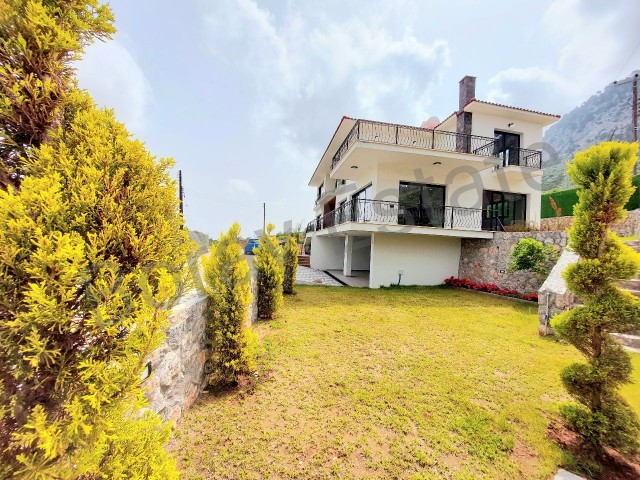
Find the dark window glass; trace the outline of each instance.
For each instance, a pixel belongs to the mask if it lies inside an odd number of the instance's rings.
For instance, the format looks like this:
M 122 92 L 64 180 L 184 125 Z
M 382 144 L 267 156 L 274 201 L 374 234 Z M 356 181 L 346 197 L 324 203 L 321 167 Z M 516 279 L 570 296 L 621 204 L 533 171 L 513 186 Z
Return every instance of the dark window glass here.
M 504 227 L 526 222 L 526 195 L 506 192 L 484 191 L 483 196 L 484 224 L 482 229 L 500 230 Z
M 399 209 L 398 220 L 400 224 L 439 227 L 444 227 L 445 194 L 445 187 L 440 185 L 434 185 L 405 182 L 400 182 L 399 189 Z

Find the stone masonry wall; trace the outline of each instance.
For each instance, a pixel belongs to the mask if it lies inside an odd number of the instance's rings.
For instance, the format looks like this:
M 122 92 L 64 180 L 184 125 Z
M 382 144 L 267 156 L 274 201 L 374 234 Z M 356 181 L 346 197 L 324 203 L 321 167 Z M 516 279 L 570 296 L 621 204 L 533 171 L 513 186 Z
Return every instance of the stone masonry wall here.
M 627 218 L 615 226 L 613 229 L 619 236 L 624 237 L 632 236 L 633 235 L 640 236 L 640 209 L 636 209 L 628 212 Z M 573 221 L 574 216 L 563 216 L 561 217 L 556 217 L 546 218 L 541 220 L 541 230 L 550 230 L 557 231 L 569 229 Z
M 208 297 L 193 290 L 179 301 L 170 314 L 170 324 L 164 344 L 152 354 L 150 359 L 152 374 L 144 383 L 151 410 L 157 413 L 165 420 L 177 421 L 190 405 L 195 401 L 205 385 L 204 368 L 206 356 L 205 331 Z
M 538 231 L 534 232 L 496 232 L 493 239 L 462 239 L 462 246 L 458 277 L 468 279 L 477 283 L 491 283 L 503 288 L 509 288 L 525 294 L 537 293 L 544 280 L 542 276 L 526 271 L 508 272 L 509 254 L 515 244 L 522 238 L 533 238 L 547 245 L 551 245 L 558 252 L 562 251 L 567 244 L 567 233 L 563 231 Z
M 208 296 L 193 290 L 184 296 L 173 309 L 169 316 L 170 325 L 163 345 L 152 354 L 150 359 L 152 375 L 143 383 L 151 410 L 157 413 L 165 420 L 177 421 L 193 403 L 206 385 L 205 376 L 206 344 L 205 334 L 208 305 Z M 254 299 L 248 309 L 247 324 L 251 325 L 257 317 L 257 282 L 254 274 L 251 276 L 251 291 Z

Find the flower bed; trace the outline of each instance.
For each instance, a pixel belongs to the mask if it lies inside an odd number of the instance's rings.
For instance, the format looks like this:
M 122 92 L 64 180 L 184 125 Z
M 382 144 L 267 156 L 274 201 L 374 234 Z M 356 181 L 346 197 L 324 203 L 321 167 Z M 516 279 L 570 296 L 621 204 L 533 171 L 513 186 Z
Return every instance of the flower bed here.
M 498 287 L 497 285 L 484 283 L 483 284 L 479 284 L 470 280 L 452 277 L 445 279 L 445 284 L 450 286 L 484 292 L 505 296 L 507 296 L 521 299 L 534 302 L 538 302 L 538 297 L 537 293 L 531 294 L 523 294 L 514 290 Z

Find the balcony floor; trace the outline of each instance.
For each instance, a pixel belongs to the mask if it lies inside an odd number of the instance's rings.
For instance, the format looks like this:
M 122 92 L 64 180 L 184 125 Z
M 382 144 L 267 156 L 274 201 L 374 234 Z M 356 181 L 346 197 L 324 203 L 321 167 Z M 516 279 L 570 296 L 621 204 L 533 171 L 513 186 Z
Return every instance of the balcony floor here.
M 357 235 L 368 235 L 372 233 L 388 233 L 422 235 L 449 236 L 464 238 L 476 238 L 489 239 L 493 238 L 493 232 L 481 230 L 468 230 L 406 225 L 401 225 L 389 223 L 359 222 L 348 222 L 333 227 L 325 228 L 313 233 L 319 236 L 341 236 L 346 234 Z

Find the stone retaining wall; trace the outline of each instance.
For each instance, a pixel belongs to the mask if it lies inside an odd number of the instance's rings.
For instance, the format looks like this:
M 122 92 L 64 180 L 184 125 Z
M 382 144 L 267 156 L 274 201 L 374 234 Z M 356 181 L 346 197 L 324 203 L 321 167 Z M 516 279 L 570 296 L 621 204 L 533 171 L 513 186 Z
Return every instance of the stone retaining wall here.
M 144 383 L 151 410 L 157 413 L 165 420 L 177 421 L 193 403 L 206 385 L 205 378 L 206 343 L 205 332 L 209 297 L 194 290 L 184 296 L 172 310 L 169 317 L 170 325 L 163 345 L 152 354 L 150 359 L 152 374 Z M 257 317 L 257 282 L 254 274 L 252 274 L 251 289 L 253 300 L 248 310 L 247 323 L 252 324 Z
M 542 276 L 526 271 L 508 272 L 509 254 L 514 246 L 521 238 L 533 238 L 546 245 L 550 245 L 560 253 L 567 244 L 567 233 L 563 231 L 538 231 L 534 232 L 496 232 L 493 239 L 462 239 L 462 246 L 458 277 L 468 279 L 477 283 L 491 283 L 503 288 L 508 288 L 526 294 L 537 293 L 544 280 Z
M 189 406 L 195 401 L 205 385 L 204 368 L 206 356 L 205 331 L 208 297 L 193 290 L 188 294 L 175 306 L 170 315 L 170 324 L 164 344 L 152 354 L 150 359 L 152 374 L 144 383 L 151 410 L 157 413 L 165 420 L 178 420 Z
M 627 218 L 612 228 L 619 236 L 623 237 L 634 236 L 632 235 L 640 236 L 640 209 L 636 209 L 628 212 Z M 561 231 L 566 230 L 571 226 L 574 216 L 563 216 L 561 217 L 556 217 L 546 218 L 541 220 L 540 229 L 542 230 Z

